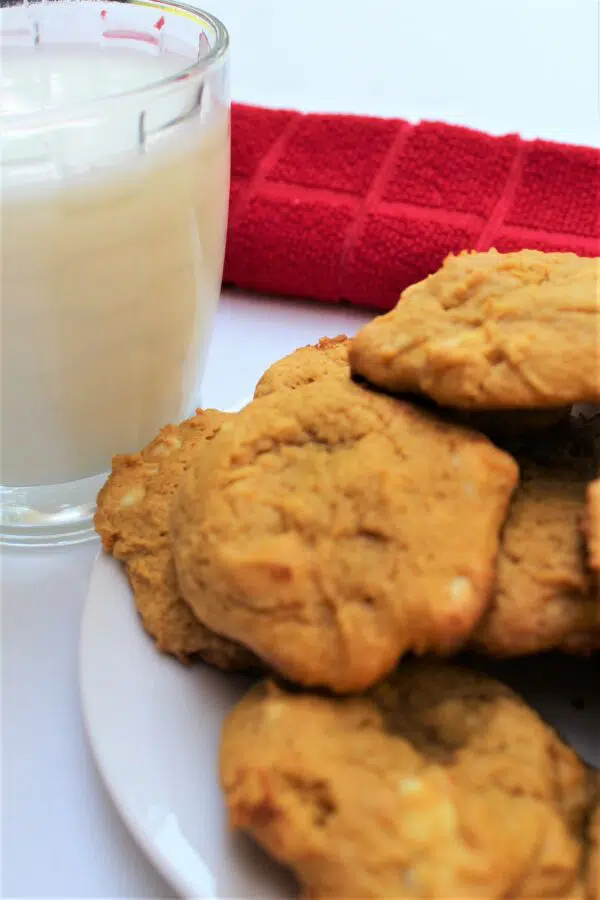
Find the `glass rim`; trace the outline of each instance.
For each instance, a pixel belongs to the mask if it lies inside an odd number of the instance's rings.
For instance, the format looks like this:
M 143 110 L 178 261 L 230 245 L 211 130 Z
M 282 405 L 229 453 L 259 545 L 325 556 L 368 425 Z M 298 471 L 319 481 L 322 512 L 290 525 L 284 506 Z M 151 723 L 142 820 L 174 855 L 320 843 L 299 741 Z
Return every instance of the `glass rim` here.
M 41 125 L 52 122 L 69 120 L 76 115 L 84 115 L 105 104 L 146 95 L 151 95 L 195 75 L 202 74 L 211 69 L 225 57 L 229 49 L 230 37 L 227 28 L 216 16 L 201 8 L 173 0 L 112 0 L 127 6 L 152 7 L 167 13 L 171 10 L 188 18 L 209 23 L 214 30 L 216 38 L 214 46 L 201 58 L 175 72 L 137 87 L 101 95 L 87 100 L 77 101 L 21 113 L 0 114 L 0 121 L 3 130 L 12 127 L 22 127 L 37 122 Z M 43 0 L 18 1 L 4 5 L 5 10 L 21 5 L 30 9 L 37 3 L 43 4 Z M 77 0 L 78 3 L 93 4 L 102 2 L 102 0 Z M 69 4 L 74 0 L 63 0 Z

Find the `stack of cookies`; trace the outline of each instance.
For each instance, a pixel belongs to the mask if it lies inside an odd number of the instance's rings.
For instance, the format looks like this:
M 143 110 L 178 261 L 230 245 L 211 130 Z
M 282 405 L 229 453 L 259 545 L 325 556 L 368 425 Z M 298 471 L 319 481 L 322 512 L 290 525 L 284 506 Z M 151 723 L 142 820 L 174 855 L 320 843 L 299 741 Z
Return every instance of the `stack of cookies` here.
M 229 716 L 221 744 L 221 781 L 233 825 L 251 833 L 275 857 L 292 868 L 310 898 L 600 898 L 598 779 L 519 696 L 485 676 L 446 662 L 463 649 L 501 658 L 555 650 L 588 655 L 600 650 L 600 481 L 597 476 L 600 441 L 594 404 L 600 404 L 599 260 L 531 251 L 502 255 L 493 251 L 450 257 L 439 272 L 404 292 L 395 310 L 370 322 L 352 341 L 342 335 L 299 350 L 273 365 L 258 382 L 254 400 L 236 415 L 207 409 L 179 426 L 168 426 L 139 454 L 115 457 L 112 474 L 99 496 L 96 526 L 105 548 L 125 564 L 142 622 L 161 650 L 185 661 L 197 658 L 227 671 L 248 670 L 267 675 Z

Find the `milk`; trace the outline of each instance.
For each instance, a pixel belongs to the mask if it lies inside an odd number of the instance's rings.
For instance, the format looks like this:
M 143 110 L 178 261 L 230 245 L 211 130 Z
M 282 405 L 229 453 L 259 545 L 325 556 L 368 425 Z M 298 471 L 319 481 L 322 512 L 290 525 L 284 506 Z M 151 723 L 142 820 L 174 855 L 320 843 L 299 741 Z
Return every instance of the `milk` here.
M 141 117 L 139 96 L 122 102 L 102 123 L 91 121 L 89 130 L 25 133 L 16 145 L 0 137 L 1 173 L 1 362 L 0 483 L 6 486 L 62 483 L 106 471 L 113 453 L 139 450 L 164 424 L 182 419 L 192 411 L 206 346 L 220 290 L 229 185 L 229 124 L 226 106 L 200 125 L 199 118 L 147 144 L 142 152 L 134 146 L 140 127 L 150 127 L 172 106 L 177 115 L 182 99 L 166 99 Z M 152 55 L 132 49 L 89 45 L 7 48 L 2 51 L 0 103 L 2 115 L 45 110 L 147 85 L 186 67 L 191 61 L 167 53 Z M 102 119 L 105 107 L 93 113 Z

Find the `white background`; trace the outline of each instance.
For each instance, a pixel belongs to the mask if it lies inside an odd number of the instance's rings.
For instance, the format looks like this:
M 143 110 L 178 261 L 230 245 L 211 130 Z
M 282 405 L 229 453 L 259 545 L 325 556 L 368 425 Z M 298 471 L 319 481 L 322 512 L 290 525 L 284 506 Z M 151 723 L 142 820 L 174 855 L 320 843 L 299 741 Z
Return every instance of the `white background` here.
M 599 0 L 371 0 L 364 4 L 352 0 L 213 0 L 211 10 L 224 19 L 232 34 L 233 97 L 240 101 L 313 110 L 358 112 L 411 118 L 438 118 L 491 130 L 598 145 Z M 131 841 L 104 793 L 89 754 L 80 715 L 77 660 L 79 623 L 96 544 L 39 552 L 4 552 L 2 560 L 2 897 L 84 898 L 168 897 L 172 895 Z M 247 396 L 267 364 L 295 347 L 341 330 L 352 334 L 368 314 L 343 308 L 226 294 L 221 305 L 202 397 L 206 405 L 229 407 Z

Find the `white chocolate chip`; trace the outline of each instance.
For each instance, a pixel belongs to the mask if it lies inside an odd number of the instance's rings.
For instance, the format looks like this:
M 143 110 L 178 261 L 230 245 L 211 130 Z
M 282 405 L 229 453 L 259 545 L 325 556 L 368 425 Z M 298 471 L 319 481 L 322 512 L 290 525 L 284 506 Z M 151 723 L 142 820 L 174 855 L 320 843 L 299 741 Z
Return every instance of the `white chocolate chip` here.
M 172 435 L 167 437 L 162 438 L 160 443 L 153 449 L 153 455 L 165 456 L 176 450 L 180 449 L 182 445 L 182 441 L 176 436 Z
M 468 602 L 472 593 L 472 584 L 469 578 L 462 576 L 456 576 L 450 584 L 450 595 L 452 602 L 458 605 L 462 605 L 464 602 Z
M 399 792 L 403 795 L 415 794 L 421 791 L 423 787 L 422 781 L 418 778 L 404 778 L 399 780 L 398 787 Z
M 452 349 L 458 347 L 464 343 L 464 336 L 461 334 L 459 334 L 446 339 L 437 341 L 433 346 L 433 349 Z
M 144 498 L 146 491 L 142 486 L 138 485 L 127 492 L 121 499 L 119 506 L 122 508 L 128 508 L 136 505 Z

